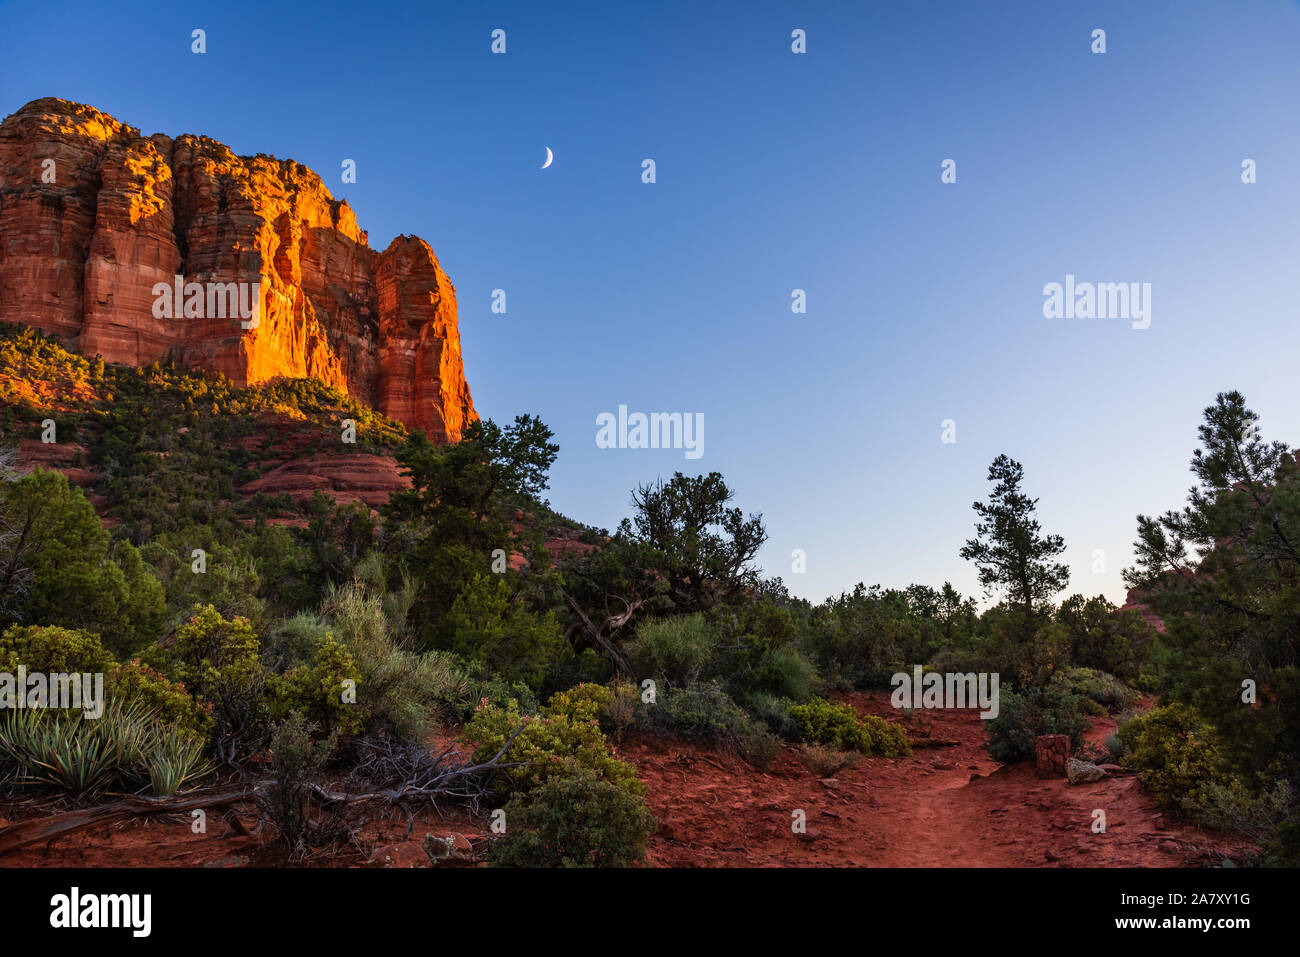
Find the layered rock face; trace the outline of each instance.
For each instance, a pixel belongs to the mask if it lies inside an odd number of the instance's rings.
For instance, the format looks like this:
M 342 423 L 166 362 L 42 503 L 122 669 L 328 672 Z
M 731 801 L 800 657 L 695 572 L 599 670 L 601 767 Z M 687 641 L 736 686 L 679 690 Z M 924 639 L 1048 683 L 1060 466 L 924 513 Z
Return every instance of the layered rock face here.
M 112 362 L 140 365 L 171 355 L 185 364 L 223 373 L 240 386 L 282 377 L 315 377 L 437 441 L 455 441 L 476 417 L 461 358 L 454 288 L 425 241 L 401 235 L 382 253 L 371 249 L 348 204 L 333 198 L 316 173 L 299 164 L 266 156 L 240 157 L 209 137 L 147 137 L 94 108 L 49 97 L 28 104 L 0 124 L 0 321 L 26 324 L 58 337 L 70 348 Z M 240 294 L 256 308 L 250 320 L 238 310 Z

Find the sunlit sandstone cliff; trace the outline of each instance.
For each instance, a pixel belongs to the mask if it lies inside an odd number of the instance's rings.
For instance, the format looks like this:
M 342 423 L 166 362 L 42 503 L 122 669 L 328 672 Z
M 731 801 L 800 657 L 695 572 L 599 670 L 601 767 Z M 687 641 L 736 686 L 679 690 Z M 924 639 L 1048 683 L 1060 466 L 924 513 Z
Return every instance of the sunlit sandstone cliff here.
M 437 441 L 455 441 L 476 416 L 462 367 L 454 288 L 425 241 L 400 235 L 382 252 L 371 249 L 347 202 L 334 200 L 316 172 L 290 160 L 236 156 L 224 145 L 204 136 L 148 136 L 89 106 L 48 97 L 31 102 L 0 123 L 0 321 L 26 324 L 59 337 L 70 348 L 117 363 L 144 364 L 171 354 L 183 363 L 226 374 L 239 386 L 283 376 L 311 376 L 333 385 Z M 205 301 L 201 316 L 159 309 L 159 284 L 174 285 L 176 275 L 207 290 L 215 284 L 244 283 L 259 307 L 253 323 Z

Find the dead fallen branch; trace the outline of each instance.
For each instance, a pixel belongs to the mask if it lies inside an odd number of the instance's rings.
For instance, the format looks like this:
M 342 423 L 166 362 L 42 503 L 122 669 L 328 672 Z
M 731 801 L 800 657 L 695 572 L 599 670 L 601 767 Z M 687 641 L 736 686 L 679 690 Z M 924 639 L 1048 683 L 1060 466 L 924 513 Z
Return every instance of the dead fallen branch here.
M 396 804 L 406 801 L 420 801 L 446 797 L 468 801 L 475 805 L 486 793 L 488 776 L 495 771 L 519 766 L 525 762 L 502 762 L 502 758 L 526 725 L 520 725 L 509 736 L 497 753 L 488 760 L 476 765 L 445 767 L 435 771 L 425 769 L 419 780 L 407 781 L 396 787 L 366 792 L 348 792 L 308 783 L 307 788 L 324 803 L 350 805 L 368 801 L 384 801 L 390 804 Z
M 136 817 L 183 812 L 230 805 L 251 798 L 257 789 L 245 786 L 235 789 L 225 789 L 218 791 L 196 791 L 171 797 L 159 798 L 132 796 L 109 804 L 66 812 L 13 824 L 0 830 L 0 855 L 31 845 L 43 842 L 92 826 Z
M 133 796 L 111 803 L 16 823 L 0 830 L 0 855 L 69 834 L 88 827 L 133 818 L 227 806 L 263 795 L 272 782 L 263 781 L 221 790 L 200 790 L 165 798 Z M 307 788 L 325 804 L 349 806 L 368 801 L 386 801 L 391 804 L 420 800 L 431 801 L 441 797 L 464 800 L 476 804 L 487 792 L 487 780 L 491 772 L 517 766 L 522 762 L 504 763 L 501 759 L 525 726 L 521 725 L 512 733 L 498 752 L 488 760 L 475 765 L 442 767 L 438 772 L 394 788 L 354 794 L 307 783 Z

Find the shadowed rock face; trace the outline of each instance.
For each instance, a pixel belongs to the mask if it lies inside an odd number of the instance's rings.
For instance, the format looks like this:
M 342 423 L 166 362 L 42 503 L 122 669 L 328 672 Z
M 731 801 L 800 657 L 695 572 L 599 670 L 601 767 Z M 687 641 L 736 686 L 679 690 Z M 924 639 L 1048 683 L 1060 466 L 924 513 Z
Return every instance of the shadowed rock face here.
M 112 362 L 140 365 L 171 355 L 183 363 L 224 374 L 241 387 L 279 377 L 316 377 L 438 441 L 458 441 L 465 426 L 477 418 L 462 367 L 454 288 L 425 241 L 401 235 L 382 253 L 371 249 L 347 202 L 334 200 L 316 173 L 297 163 L 265 156 L 240 157 L 209 137 L 146 136 L 92 107 L 47 97 L 28 104 L 0 124 L 0 321 L 26 324 L 58 337 L 70 348 Z M 175 281 L 203 284 L 203 315 L 160 316 L 155 285 Z M 246 283 L 261 305 L 255 326 L 213 304 L 209 284 Z

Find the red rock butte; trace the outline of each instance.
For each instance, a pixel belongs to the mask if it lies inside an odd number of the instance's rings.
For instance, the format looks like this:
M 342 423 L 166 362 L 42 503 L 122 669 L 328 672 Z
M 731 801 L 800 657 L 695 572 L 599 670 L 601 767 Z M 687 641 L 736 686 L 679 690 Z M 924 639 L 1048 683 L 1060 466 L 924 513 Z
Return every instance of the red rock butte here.
M 239 156 L 208 136 L 147 136 L 92 107 L 50 97 L 28 103 L 0 124 L 0 322 L 22 323 L 57 337 L 70 349 L 111 362 L 140 366 L 170 355 L 183 364 L 225 374 L 239 387 L 283 377 L 312 377 L 330 385 L 439 442 L 456 441 L 476 416 L 463 368 L 454 288 L 427 243 L 414 236 L 397 236 L 382 253 L 371 249 L 347 202 L 333 199 L 317 173 L 291 160 Z M 262 283 L 259 322 L 242 329 L 238 316 L 157 318 L 154 286 L 180 275 L 186 283 Z

